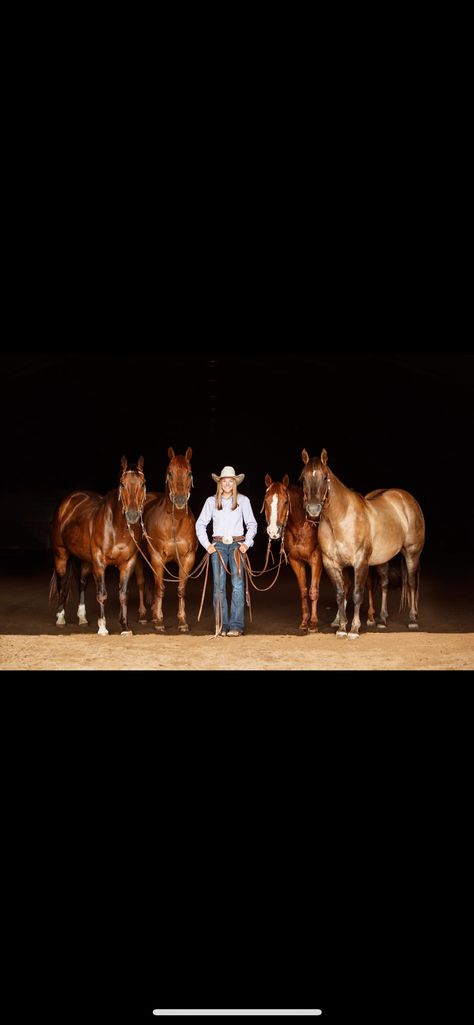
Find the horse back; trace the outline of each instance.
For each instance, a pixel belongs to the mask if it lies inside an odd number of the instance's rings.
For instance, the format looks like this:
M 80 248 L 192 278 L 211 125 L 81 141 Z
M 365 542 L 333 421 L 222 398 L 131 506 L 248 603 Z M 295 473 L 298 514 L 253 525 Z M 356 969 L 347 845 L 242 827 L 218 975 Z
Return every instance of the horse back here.
M 64 547 L 72 554 L 85 561 L 90 561 L 91 555 L 91 537 L 94 519 L 103 499 L 100 494 L 90 491 L 74 491 L 65 496 L 59 504 L 54 515 L 52 527 L 52 546 L 55 551 L 60 547 Z

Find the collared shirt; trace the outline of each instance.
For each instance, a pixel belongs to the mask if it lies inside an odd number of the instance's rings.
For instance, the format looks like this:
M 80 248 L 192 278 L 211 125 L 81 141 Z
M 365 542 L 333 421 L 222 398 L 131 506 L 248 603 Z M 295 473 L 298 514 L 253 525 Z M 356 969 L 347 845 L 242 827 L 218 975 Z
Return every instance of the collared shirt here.
M 217 509 L 216 495 L 210 496 L 206 501 L 196 523 L 196 532 L 200 543 L 207 550 L 211 543 L 206 529 L 212 518 L 212 536 L 239 536 L 244 535 L 244 522 L 246 526 L 245 545 L 251 547 L 258 528 L 251 506 L 250 500 L 238 492 L 237 501 L 237 508 L 232 511 L 233 497 L 222 498 L 222 510 Z

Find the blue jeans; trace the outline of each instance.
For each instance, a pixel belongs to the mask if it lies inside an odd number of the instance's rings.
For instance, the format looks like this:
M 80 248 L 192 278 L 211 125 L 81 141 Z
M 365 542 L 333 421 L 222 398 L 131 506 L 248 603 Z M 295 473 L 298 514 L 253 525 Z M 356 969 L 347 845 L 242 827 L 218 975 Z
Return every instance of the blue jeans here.
M 217 550 L 211 557 L 214 579 L 213 606 L 216 611 L 219 591 L 220 590 L 222 606 L 222 630 L 226 631 L 235 629 L 244 631 L 245 592 L 244 585 L 244 569 L 241 555 L 240 560 L 240 576 L 239 576 L 234 555 L 234 551 L 240 548 L 241 542 L 233 542 L 227 545 L 217 540 L 214 544 Z M 228 576 L 218 556 L 217 551 L 221 553 L 224 564 L 230 568 L 232 591 L 230 611 L 230 618 L 226 590 L 226 584 Z

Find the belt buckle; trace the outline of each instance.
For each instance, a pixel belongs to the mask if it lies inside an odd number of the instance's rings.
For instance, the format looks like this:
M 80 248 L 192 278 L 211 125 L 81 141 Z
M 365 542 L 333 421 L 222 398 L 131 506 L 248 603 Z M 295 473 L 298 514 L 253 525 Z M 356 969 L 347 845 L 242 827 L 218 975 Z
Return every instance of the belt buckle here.
M 231 544 L 233 541 L 233 536 L 224 536 L 222 539 L 223 543 L 227 544 Z

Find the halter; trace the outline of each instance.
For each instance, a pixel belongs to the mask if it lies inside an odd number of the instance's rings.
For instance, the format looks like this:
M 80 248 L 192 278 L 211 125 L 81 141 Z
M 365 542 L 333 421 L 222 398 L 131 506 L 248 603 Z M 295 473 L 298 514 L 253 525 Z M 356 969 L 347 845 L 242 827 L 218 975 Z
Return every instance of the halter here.
M 280 551 L 280 559 L 282 551 L 286 561 L 287 561 L 286 551 L 284 549 L 284 537 L 289 515 L 291 511 L 291 498 L 288 488 L 287 490 L 288 506 L 285 521 L 281 524 Z M 260 513 L 264 512 L 267 493 L 273 485 L 272 483 L 266 490 L 262 506 Z M 267 556 L 265 564 L 265 570 L 268 562 L 268 557 L 270 552 L 272 539 L 269 537 L 267 552 Z M 278 520 L 277 525 L 278 527 Z
M 323 513 L 324 507 L 330 496 L 330 477 L 326 475 L 326 489 L 323 497 L 321 501 L 321 508 L 318 519 L 314 519 L 308 516 L 306 511 L 307 501 L 305 499 L 305 517 L 306 521 L 310 523 L 316 527 L 319 525 L 322 513 Z M 303 478 L 303 489 L 304 487 L 304 476 Z

